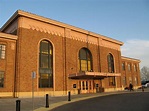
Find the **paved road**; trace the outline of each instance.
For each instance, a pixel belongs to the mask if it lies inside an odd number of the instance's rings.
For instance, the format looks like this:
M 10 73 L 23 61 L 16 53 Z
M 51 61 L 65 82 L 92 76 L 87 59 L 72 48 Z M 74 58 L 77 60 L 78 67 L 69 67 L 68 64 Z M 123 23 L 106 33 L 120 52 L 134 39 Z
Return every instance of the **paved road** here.
M 123 94 L 118 94 L 101 97 L 98 97 L 86 100 L 81 101 L 68 104 L 58 107 L 49 111 L 149 111 L 149 92 L 141 92 L 136 93 L 130 92 L 131 93 Z
M 21 105 L 20 103 L 21 107 L 21 111 L 32 111 L 33 109 L 37 111 L 48 111 L 53 105 L 54 107 L 56 106 L 52 104 L 58 103 L 58 105 L 60 105 L 64 103 L 62 102 L 70 103 L 66 100 L 68 100 L 68 97 L 66 96 L 59 96 L 57 97 L 49 97 L 49 102 L 50 108 L 48 109 L 47 107 L 45 110 L 45 97 L 38 97 L 34 98 L 34 106 L 33 103 L 32 98 L 0 98 L 0 111 L 15 111 L 16 109 L 16 100 L 21 100 Z M 123 93 L 123 91 L 121 92 L 115 92 L 99 93 L 85 94 L 75 95 L 71 96 L 72 101 L 71 102 L 75 100 L 75 99 L 79 99 L 88 97 L 101 96 L 109 94 L 118 93 Z

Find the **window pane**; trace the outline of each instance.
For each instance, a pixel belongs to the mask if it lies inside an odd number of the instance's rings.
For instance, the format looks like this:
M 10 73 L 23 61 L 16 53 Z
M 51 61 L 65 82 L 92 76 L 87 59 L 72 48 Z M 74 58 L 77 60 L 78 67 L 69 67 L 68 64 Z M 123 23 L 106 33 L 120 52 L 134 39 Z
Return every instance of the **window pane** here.
M 87 71 L 87 61 L 85 60 L 81 60 L 81 70 L 83 71 Z
M 41 79 L 48 79 L 48 74 L 41 74 Z
M 2 45 L 2 50 L 4 51 L 6 46 L 4 45 Z
M 53 78 L 52 74 L 40 74 L 39 80 L 40 82 L 39 83 L 39 87 L 42 88 L 47 88 L 45 87 L 49 88 L 47 87 L 53 87 Z
M 88 71 L 91 71 L 91 61 L 88 61 Z
M 5 59 L 5 54 L 6 46 L 4 45 L 0 45 L 0 59 Z
M 87 60 L 91 60 L 91 56 L 90 52 L 87 52 Z
M 41 57 L 41 66 L 39 67 L 44 68 L 48 68 L 49 60 L 48 55 L 42 54 Z
M 81 49 L 80 52 L 80 59 L 82 59 L 86 60 L 87 58 L 86 52 L 85 49 Z
M 80 60 L 78 58 L 78 69 L 82 69 L 80 67 Z
M 2 51 L 1 56 L 2 59 L 5 59 L 5 51 Z
M 50 55 L 52 55 L 53 54 L 52 49 L 50 46 Z
M 48 54 L 49 52 L 48 42 L 46 41 L 42 41 L 41 46 L 41 53 Z

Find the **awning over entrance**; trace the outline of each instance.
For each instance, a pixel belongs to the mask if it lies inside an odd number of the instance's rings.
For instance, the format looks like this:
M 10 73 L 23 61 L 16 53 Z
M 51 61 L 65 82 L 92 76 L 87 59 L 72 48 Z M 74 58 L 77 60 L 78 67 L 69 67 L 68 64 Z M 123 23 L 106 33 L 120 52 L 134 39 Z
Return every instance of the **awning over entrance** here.
M 103 79 L 107 77 L 116 77 L 121 76 L 121 73 L 110 73 L 96 72 L 81 72 L 79 73 L 69 74 L 69 78 L 72 79 Z

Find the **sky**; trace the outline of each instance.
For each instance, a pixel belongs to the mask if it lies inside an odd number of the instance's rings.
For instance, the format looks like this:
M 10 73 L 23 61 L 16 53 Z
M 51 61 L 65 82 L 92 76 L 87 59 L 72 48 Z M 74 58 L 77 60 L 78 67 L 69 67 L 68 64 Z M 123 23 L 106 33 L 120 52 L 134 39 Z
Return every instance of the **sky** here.
M 96 33 L 115 39 L 123 42 L 125 44 L 121 47 L 122 55 L 123 56 L 139 59 L 141 60 L 140 67 L 141 69 L 144 65 L 145 66 L 149 67 L 149 58 L 148 60 L 149 54 L 149 0 L 1 0 L 0 3 L 0 27 L 2 27 L 7 20 L 13 15 L 13 13 L 19 9 L 39 15 L 48 18 L 52 19 L 84 29 Z

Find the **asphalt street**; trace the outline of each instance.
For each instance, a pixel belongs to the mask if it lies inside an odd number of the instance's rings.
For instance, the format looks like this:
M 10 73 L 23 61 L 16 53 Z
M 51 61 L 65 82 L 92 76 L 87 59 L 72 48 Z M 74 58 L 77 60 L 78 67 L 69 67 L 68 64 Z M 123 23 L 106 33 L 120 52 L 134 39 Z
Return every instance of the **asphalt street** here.
M 67 104 L 56 108 L 49 111 L 149 111 L 149 92 L 140 92 L 136 93 L 130 92 L 131 93 L 121 94 L 117 94 L 100 97 L 97 97 L 85 100 L 80 101 Z

